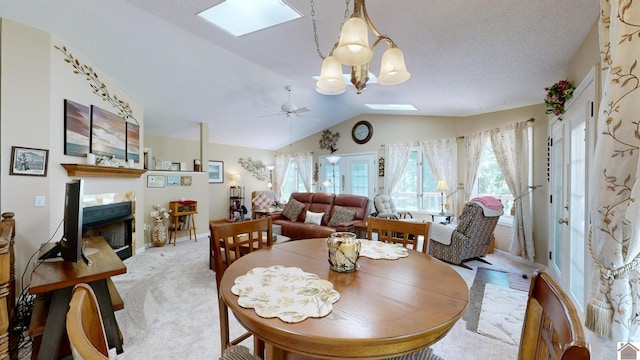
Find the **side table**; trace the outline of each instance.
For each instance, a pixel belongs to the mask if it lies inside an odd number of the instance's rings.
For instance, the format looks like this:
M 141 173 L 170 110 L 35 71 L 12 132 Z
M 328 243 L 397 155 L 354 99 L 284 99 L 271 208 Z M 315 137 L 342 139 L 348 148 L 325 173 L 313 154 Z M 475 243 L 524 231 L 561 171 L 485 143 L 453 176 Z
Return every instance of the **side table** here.
M 274 215 L 274 214 L 278 214 L 282 213 L 283 210 L 279 208 L 275 209 L 270 208 L 267 210 L 252 210 L 252 219 L 257 219 Z
M 435 222 L 435 218 L 437 217 L 444 218 L 443 224 L 447 224 L 451 223 L 451 218 L 453 215 L 454 214 L 435 212 L 428 212 L 427 215 L 430 215 L 432 219 L 432 222 Z
M 183 201 L 170 201 L 171 219 L 171 225 L 169 230 L 170 234 L 169 239 L 169 244 L 173 238 L 174 247 L 176 244 L 178 231 L 189 231 L 189 238 L 191 239 L 192 231 L 196 243 L 197 240 L 195 221 L 195 214 L 197 214 L 197 201 L 189 200 Z M 180 220 L 182 216 L 184 219 L 184 227 L 180 229 Z M 189 224 L 189 219 L 191 220 L 191 224 Z

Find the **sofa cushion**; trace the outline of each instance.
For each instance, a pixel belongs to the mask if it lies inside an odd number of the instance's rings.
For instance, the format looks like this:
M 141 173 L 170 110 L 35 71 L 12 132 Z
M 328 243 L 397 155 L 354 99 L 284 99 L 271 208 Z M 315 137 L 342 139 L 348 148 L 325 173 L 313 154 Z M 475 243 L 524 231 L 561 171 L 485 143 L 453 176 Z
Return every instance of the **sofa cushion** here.
M 296 221 L 298 217 L 304 208 L 305 206 L 304 204 L 292 198 L 288 202 L 283 210 L 282 214 L 290 220 L 292 221 Z
M 335 206 L 335 209 L 332 216 L 330 222 L 329 220 L 328 226 L 334 227 L 342 223 L 350 221 L 354 219 L 356 211 L 352 209 L 347 209 L 343 207 L 339 206 Z
M 306 217 L 304 223 L 320 225 L 322 221 L 322 219 L 325 214 L 324 212 L 319 213 L 315 213 L 310 211 L 306 211 Z

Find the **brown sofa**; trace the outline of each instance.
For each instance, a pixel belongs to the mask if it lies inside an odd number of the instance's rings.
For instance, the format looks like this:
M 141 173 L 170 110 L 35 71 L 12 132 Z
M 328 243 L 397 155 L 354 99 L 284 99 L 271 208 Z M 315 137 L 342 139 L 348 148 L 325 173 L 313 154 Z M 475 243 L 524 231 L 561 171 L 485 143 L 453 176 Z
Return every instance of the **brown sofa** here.
M 273 215 L 273 223 L 282 226 L 282 235 L 289 237 L 293 240 L 313 238 L 327 237 L 334 232 L 339 231 L 343 231 L 354 232 L 354 228 L 355 224 L 361 223 L 366 220 L 370 212 L 370 202 L 367 197 L 348 194 L 310 193 L 292 193 L 291 198 L 303 203 L 304 207 L 295 221 L 290 220 L 282 214 L 277 214 Z M 334 227 L 328 226 L 337 206 L 355 211 L 355 217 L 350 221 L 341 223 Z M 306 215 L 307 210 L 311 212 L 318 213 L 323 212 L 324 214 L 320 225 L 305 223 Z

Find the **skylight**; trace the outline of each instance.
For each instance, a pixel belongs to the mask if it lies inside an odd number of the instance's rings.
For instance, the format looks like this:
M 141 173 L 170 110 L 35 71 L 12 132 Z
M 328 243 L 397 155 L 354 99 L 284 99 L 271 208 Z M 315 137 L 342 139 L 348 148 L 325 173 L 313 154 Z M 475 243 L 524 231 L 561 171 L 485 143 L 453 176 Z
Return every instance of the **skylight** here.
M 417 108 L 410 104 L 366 104 L 364 105 L 374 110 L 383 110 L 404 111 L 417 111 Z
M 221 3 L 201 12 L 196 14 L 214 25 L 232 34 L 237 37 L 289 21 L 299 18 L 303 15 L 291 7 L 282 0 L 226 0 Z

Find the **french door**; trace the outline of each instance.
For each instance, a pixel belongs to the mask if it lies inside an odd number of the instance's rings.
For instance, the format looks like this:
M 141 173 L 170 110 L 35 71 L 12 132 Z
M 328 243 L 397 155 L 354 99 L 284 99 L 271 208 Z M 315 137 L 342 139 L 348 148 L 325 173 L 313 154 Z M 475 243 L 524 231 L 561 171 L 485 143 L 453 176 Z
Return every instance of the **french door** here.
M 550 155 L 550 217 L 549 270 L 573 299 L 582 312 L 585 308 L 585 303 L 589 293 L 588 279 L 591 275 L 592 265 L 587 249 L 588 209 L 588 189 L 589 161 L 593 152 L 592 130 L 595 125 L 594 107 L 596 95 L 595 88 L 595 71 L 592 71 L 579 86 L 567 106 L 564 114 L 552 120 L 551 126 Z
M 371 198 L 375 195 L 376 177 L 376 173 L 377 169 L 375 165 L 376 153 L 366 153 L 362 154 L 353 154 L 341 155 L 339 160 L 333 164 L 328 160 L 329 156 L 319 158 L 322 170 L 321 169 L 318 183 L 320 192 L 321 191 L 339 194 L 343 193 L 364 196 Z

